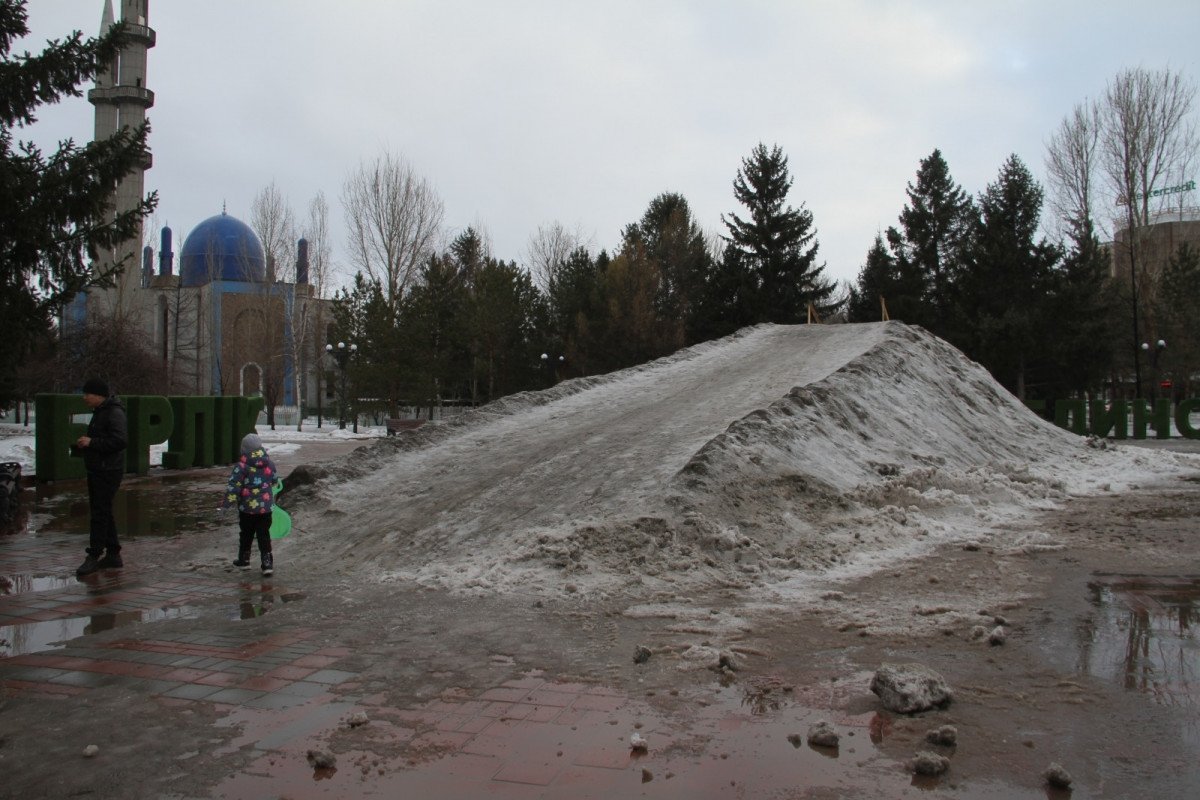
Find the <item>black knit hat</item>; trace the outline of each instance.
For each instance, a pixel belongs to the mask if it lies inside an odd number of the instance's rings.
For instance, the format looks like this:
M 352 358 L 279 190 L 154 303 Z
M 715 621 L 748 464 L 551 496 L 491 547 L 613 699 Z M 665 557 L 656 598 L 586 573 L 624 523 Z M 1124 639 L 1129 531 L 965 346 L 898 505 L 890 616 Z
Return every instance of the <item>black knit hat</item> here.
M 96 395 L 107 398 L 110 394 L 108 384 L 99 378 L 89 378 L 83 385 L 82 390 L 84 394 L 89 394 Z

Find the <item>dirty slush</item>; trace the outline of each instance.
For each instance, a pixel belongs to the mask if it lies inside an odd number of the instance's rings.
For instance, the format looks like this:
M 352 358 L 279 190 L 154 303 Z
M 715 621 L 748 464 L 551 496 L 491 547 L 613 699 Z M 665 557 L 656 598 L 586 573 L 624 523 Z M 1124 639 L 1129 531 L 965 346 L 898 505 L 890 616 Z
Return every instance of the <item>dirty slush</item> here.
M 141 531 L 126 545 L 126 567 L 77 581 L 69 574 L 80 544 L 79 491 L 68 485 L 25 492 L 27 515 L 0 545 L 0 797 L 190 798 L 313 797 L 850 797 L 1047 798 L 1189 797 L 1199 792 L 1196 640 L 1191 627 L 1200 581 L 1195 565 L 1200 459 L 1183 453 L 1084 440 L 1037 419 L 956 350 L 915 328 L 886 325 L 760 326 L 641 367 L 503 400 L 456 421 L 365 444 L 347 455 L 307 461 L 302 446 L 280 501 L 295 517 L 294 532 L 276 544 L 276 575 L 250 579 L 230 566 L 233 533 L 206 513 L 220 470 L 130 481 L 120 521 Z

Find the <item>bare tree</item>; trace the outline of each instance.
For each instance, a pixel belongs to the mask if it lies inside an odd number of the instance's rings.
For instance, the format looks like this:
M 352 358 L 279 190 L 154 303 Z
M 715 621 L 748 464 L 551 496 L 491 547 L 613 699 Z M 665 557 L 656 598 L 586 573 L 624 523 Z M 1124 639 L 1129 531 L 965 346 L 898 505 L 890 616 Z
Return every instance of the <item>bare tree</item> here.
M 363 163 L 346 181 L 343 188 L 342 201 L 349 229 L 348 242 L 351 263 L 371 279 L 379 281 L 384 288 L 386 302 L 395 309 L 426 258 L 435 251 L 443 220 L 443 203 L 431 185 L 417 174 L 410 164 L 402 158 L 386 152 L 369 164 Z
M 269 185 L 257 193 L 251 204 L 251 224 L 265 249 L 267 280 L 269 284 L 278 280 L 276 273 L 279 266 L 288 263 L 289 255 L 296 238 L 293 211 L 273 180 Z
M 550 295 L 556 282 L 557 271 L 573 251 L 587 244 L 580 230 L 568 231 L 560 221 L 554 221 L 545 225 L 540 225 L 535 233 L 531 235 L 527 247 L 525 258 L 528 270 L 538 288 L 545 294 Z
M 1165 179 L 1183 177 L 1183 171 L 1195 157 L 1197 142 L 1195 123 L 1191 115 L 1196 93 L 1196 86 L 1181 74 L 1166 70 L 1152 71 L 1139 68 L 1123 70 L 1108 86 L 1100 104 L 1100 166 L 1118 203 L 1124 207 L 1124 253 L 1129 271 L 1132 297 L 1133 353 L 1136 394 L 1141 397 L 1141 374 L 1139 305 L 1144 302 L 1149 309 L 1156 305 L 1157 270 L 1147 269 L 1143 231 L 1151 223 L 1151 208 L 1162 206 L 1152 201 L 1165 188 L 1159 183 Z
M 309 203 L 307 226 L 304 238 L 305 248 L 303 254 L 298 252 L 292 282 L 285 301 L 291 332 L 289 344 L 292 363 L 293 391 L 300 412 L 297 417 L 296 430 L 301 431 L 303 424 L 303 390 L 311 363 L 316 377 L 315 388 L 318 394 L 322 391 L 323 376 L 321 366 L 323 355 L 321 333 L 325 325 L 325 309 L 322 300 L 326 291 L 332 264 L 330 254 L 328 205 L 321 191 Z M 300 258 L 305 258 L 302 275 Z
M 1048 176 L 1050 203 L 1058 218 L 1069 227 L 1081 231 L 1095 222 L 1095 187 L 1100 129 L 1099 111 L 1095 102 L 1085 102 L 1077 105 L 1070 116 L 1065 117 L 1047 145 L 1046 167 Z
M 1181 73 L 1166 70 L 1152 71 L 1138 68 L 1124 70 L 1108 86 L 1101 102 L 1101 130 L 1100 143 L 1101 167 L 1112 189 L 1126 208 L 1126 220 L 1131 228 L 1149 225 L 1156 186 L 1164 179 L 1182 178 L 1184 170 L 1195 157 L 1198 144 L 1193 110 L 1197 87 Z
M 249 332 L 254 350 L 246 354 L 248 363 L 253 360 L 262 370 L 262 389 L 266 403 L 269 426 L 275 427 L 274 407 L 284 400 L 287 377 L 286 363 L 291 363 L 293 391 L 299 386 L 298 376 L 300 364 L 298 357 L 295 324 L 303 314 L 307 298 L 298 295 L 298 288 L 295 284 L 295 266 L 292 254 L 297 239 L 292 207 L 273 181 L 256 195 L 251 205 L 251 224 L 263 245 L 266 264 L 266 280 L 260 284 L 258 313 L 244 313 L 237 318 L 243 327 L 238 332 L 239 338 Z M 300 394 L 294 396 L 298 410 Z M 301 320 L 302 331 L 307 329 Z
M 1111 232 L 1114 275 L 1128 273 L 1131 299 L 1133 343 L 1132 361 L 1138 396 L 1141 392 L 1140 344 L 1142 333 L 1139 318 L 1157 308 L 1158 274 L 1170 255 L 1146 231 L 1162 208 L 1173 199 L 1182 199 L 1181 186 L 1167 186 L 1172 182 L 1183 185 L 1200 146 L 1193 112 L 1197 86 L 1180 72 L 1131 68 L 1118 73 L 1095 102 L 1078 105 L 1048 143 L 1047 165 L 1054 208 L 1076 235 L 1088 233 L 1091 223 L 1100 231 L 1111 218 L 1114 228 Z

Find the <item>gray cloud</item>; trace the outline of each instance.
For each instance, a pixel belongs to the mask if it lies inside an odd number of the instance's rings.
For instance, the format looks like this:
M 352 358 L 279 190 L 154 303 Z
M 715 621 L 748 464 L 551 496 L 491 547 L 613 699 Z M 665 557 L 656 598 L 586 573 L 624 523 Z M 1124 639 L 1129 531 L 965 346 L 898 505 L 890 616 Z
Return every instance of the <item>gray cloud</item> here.
M 963 188 L 977 194 L 1013 151 L 1040 175 L 1044 140 L 1074 104 L 1101 91 L 1106 81 L 1125 66 L 1169 67 L 1197 75 L 1194 36 L 1200 28 L 1200 7 L 1191 2 L 1159 2 L 1139 20 L 1127 5 L 1113 2 L 1012 3 L 888 2 L 538 2 L 318 2 L 307 0 L 209 0 L 152 3 L 150 23 L 159 36 L 149 62 L 155 165 L 146 182 L 161 195 L 159 222 L 170 222 L 179 238 L 227 201 L 231 213 L 246 218 L 253 195 L 274 179 L 301 216 L 309 199 L 322 189 L 332 205 L 336 256 L 342 248 L 340 190 L 348 171 L 386 149 L 404 155 L 444 198 L 450 227 L 485 224 L 498 257 L 519 259 L 536 227 L 556 219 L 593 235 L 596 246 L 614 247 L 620 231 L 662 190 L 684 193 L 705 228 L 719 229 L 720 215 L 735 209 L 730 186 L 742 159 L 759 140 L 783 146 L 795 180 L 791 201 L 813 211 L 823 257 L 833 278 L 853 279 L 877 230 L 895 223 L 920 159 L 939 147 Z M 22 48 L 76 29 L 97 31 L 102 0 L 57 0 L 28 8 L 34 35 Z M 22 134 L 46 145 L 63 136 L 90 137 L 92 108 L 81 98 L 44 111 L 40 124 Z

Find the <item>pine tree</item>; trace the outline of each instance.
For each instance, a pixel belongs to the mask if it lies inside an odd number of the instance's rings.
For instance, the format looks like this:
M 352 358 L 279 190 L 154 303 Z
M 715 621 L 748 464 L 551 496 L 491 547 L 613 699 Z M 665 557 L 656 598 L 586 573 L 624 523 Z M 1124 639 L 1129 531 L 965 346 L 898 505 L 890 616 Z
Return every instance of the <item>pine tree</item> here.
M 674 193 L 664 193 L 653 199 L 640 221 L 627 226 L 623 234 L 623 252 L 639 246 L 644 256 L 657 266 L 659 277 L 655 301 L 656 313 L 662 323 L 677 325 L 681 332 L 693 331 L 700 306 L 703 283 L 711 272 L 712 258 L 703 233 L 693 216 L 685 197 Z
M 1156 314 L 1159 324 L 1157 332 L 1149 331 L 1146 340 L 1164 339 L 1166 347 L 1157 365 L 1161 371 L 1159 377 L 1173 376 L 1186 397 L 1195 396 L 1193 376 L 1200 374 L 1200 345 L 1193 333 L 1197 319 L 1200 319 L 1200 250 L 1185 242 L 1172 254 L 1162 272 Z
M 812 213 L 803 207 L 796 209 L 785 205 L 792 182 L 788 172 L 787 158 L 776 144 L 769 152 L 761 142 L 743 162 L 734 183 L 734 197 L 749 211 L 746 220 L 734 213 L 722 218 L 727 229 L 724 276 L 740 293 L 752 293 L 753 297 L 733 296 L 731 310 L 740 315 L 750 312 L 752 322 L 798 323 L 806 320 L 809 303 L 814 304 L 822 314 L 833 310 L 834 304 L 827 303 L 837 286 L 823 276 L 824 265 L 816 262 L 818 248 Z M 750 278 L 744 282 L 730 279 L 739 272 Z
M 885 245 L 882 234 L 877 234 L 874 242 L 859 273 L 856 284 L 850 288 L 850 296 L 847 309 L 848 322 L 866 322 L 879 321 L 882 317 L 882 300 L 894 306 L 896 298 L 893 290 L 897 282 L 896 261 Z M 889 318 L 892 311 L 889 307 Z
M 1046 313 L 1053 271 L 1061 255 L 1056 247 L 1037 238 L 1044 193 L 1022 161 L 1014 154 L 1006 160 L 996 181 L 988 185 L 979 200 L 980 218 L 972 242 L 969 266 L 962 267 L 958 277 L 958 304 L 970 325 L 961 342 L 970 355 L 987 367 L 998 380 L 1024 400 L 1026 384 L 1034 362 L 1048 355 L 1045 343 L 1050 321 Z
M 1119 342 L 1123 343 L 1128 317 L 1120 312 L 1128 306 L 1120 301 L 1119 288 L 1110 276 L 1110 255 L 1094 233 L 1090 220 L 1085 218 L 1072 224 L 1070 235 L 1071 244 L 1054 276 L 1047 314 L 1049 328 L 1046 344 L 1051 356 L 1052 372 L 1047 378 L 1045 393 L 1050 399 L 1099 389 L 1112 370 Z
M 910 183 L 907 188 L 909 203 L 900 214 L 900 228 L 894 237 L 890 236 L 901 274 L 912 274 L 921 284 L 921 305 L 916 314 L 902 318 L 908 322 L 922 325 L 937 335 L 948 336 L 953 323 L 954 285 L 963 268 L 964 259 L 974 222 L 975 213 L 970 197 L 951 178 L 948 166 L 939 149 L 935 149 L 930 156 L 920 162 L 915 185 Z
M 99 272 L 88 262 L 138 234 L 141 218 L 152 212 L 158 198 L 152 193 L 131 210 L 112 215 L 112 197 L 118 184 L 147 158 L 148 126 L 121 130 L 110 138 L 80 147 L 67 139 L 48 156 L 31 143 L 14 139 L 14 129 L 33 125 L 38 107 L 82 94 L 78 86 L 115 59 L 123 42 L 123 26 L 116 26 L 102 38 L 85 40 L 78 31 L 62 40 L 51 40 L 40 54 L 12 54 L 13 42 L 29 34 L 24 0 L 0 0 L 0 316 L 5 326 L 5 346 L 0 349 L 0 404 L 6 399 L 14 372 L 36 339 L 49 333 L 60 310 L 79 292 L 90 288 L 112 286 L 124 263 Z

